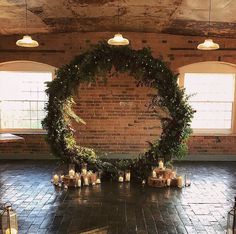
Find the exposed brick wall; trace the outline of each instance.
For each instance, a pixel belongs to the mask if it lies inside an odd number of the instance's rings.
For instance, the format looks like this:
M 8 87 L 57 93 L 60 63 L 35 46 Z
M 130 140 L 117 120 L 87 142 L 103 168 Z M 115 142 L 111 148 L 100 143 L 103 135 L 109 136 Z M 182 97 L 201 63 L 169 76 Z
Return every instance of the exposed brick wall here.
M 7 142 L 1 143 L 0 141 L 0 156 L 3 155 L 10 155 L 14 156 L 16 154 L 25 155 L 23 154 L 27 155 L 31 154 L 32 156 L 37 155 L 48 155 L 50 151 L 48 145 L 45 141 L 45 135 L 39 134 L 20 134 L 19 136 L 23 137 L 25 139 L 15 142 Z
M 129 76 L 126 74 L 120 74 L 115 77 L 109 77 L 106 83 L 102 82 L 96 84 L 89 87 L 85 85 L 79 89 L 76 108 L 76 113 L 86 121 L 86 125 L 74 125 L 77 130 L 77 141 L 83 145 L 90 146 L 103 151 L 120 153 L 137 152 L 141 152 L 148 148 L 148 145 L 146 141 L 151 141 L 159 136 L 161 132 L 160 126 L 160 122 L 157 118 L 157 116 L 149 107 L 152 96 L 157 92 L 153 89 L 142 87 L 137 87 L 137 85 L 134 78 Z
M 236 136 L 191 136 L 188 141 L 189 151 L 190 154 L 196 154 L 215 155 L 236 155 Z
M 108 79 L 108 83 L 104 85 L 100 83 L 89 87 L 82 86 L 78 92 L 77 113 L 86 120 L 87 126 L 76 125 L 78 142 L 84 145 L 115 152 L 141 152 L 147 147 L 146 140 L 152 140 L 160 134 L 160 126 L 156 118 L 155 114 L 147 110 L 146 105 L 153 94 L 153 90 L 141 87 L 137 89 L 133 78 L 125 75 L 119 75 L 119 78 L 114 77 Z M 31 49 L 20 48 L 15 46 L 15 42 L 19 36 L 2 36 L 0 39 L 0 62 L 4 62 L 18 60 L 30 60 L 49 64 L 58 67 L 70 62 L 73 57 L 87 50 L 90 46 L 98 41 L 110 38 L 114 34 L 105 32 L 103 33 L 91 33 L 51 34 L 35 35 L 34 37 L 40 42 L 41 46 L 37 48 Z M 205 61 L 217 61 L 219 60 L 236 64 L 236 50 L 221 50 L 208 52 L 193 50 L 205 38 L 197 37 L 190 37 L 148 33 L 124 33 L 125 36 L 129 38 L 134 49 L 140 49 L 147 46 L 151 48 L 154 57 L 162 57 L 173 70 L 188 64 Z M 208 136 L 192 136 L 189 141 L 190 154 L 227 154 L 236 155 L 236 136 L 222 136 L 218 137 Z M 44 136 L 36 135 L 24 135 L 25 143 L 8 143 L 0 144 L 0 154 L 16 153 L 38 154 L 42 153 L 45 154 L 49 152 L 49 148 L 43 140 Z M 236 43 L 236 39 L 215 39 L 223 48 L 234 48 Z

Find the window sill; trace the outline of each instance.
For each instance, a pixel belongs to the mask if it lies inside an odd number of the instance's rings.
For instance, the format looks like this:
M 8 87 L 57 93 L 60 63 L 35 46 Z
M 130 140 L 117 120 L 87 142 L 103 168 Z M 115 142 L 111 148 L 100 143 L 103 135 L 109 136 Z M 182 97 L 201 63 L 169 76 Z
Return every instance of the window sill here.
M 213 136 L 217 137 L 220 136 L 227 136 L 225 137 L 230 136 L 236 136 L 236 133 L 228 132 L 219 132 L 221 133 L 217 132 L 208 133 L 210 132 L 206 133 L 208 132 L 199 132 L 197 133 L 192 133 L 191 136 Z
M 40 129 L 24 129 L 26 130 L 22 129 L 2 129 L 1 128 L 0 133 L 9 133 L 17 135 L 45 135 L 48 133 L 44 130 Z

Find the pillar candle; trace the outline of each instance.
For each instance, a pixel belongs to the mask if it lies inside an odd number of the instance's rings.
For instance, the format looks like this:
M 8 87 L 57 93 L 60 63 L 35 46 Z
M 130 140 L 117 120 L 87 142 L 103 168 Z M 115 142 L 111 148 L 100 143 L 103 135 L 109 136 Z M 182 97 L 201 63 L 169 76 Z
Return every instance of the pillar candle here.
M 75 173 L 76 172 L 72 169 L 70 170 L 69 171 L 69 175 L 70 177 L 74 177 Z
M 163 169 L 164 166 L 163 161 L 160 161 L 159 164 L 159 168 L 162 169 Z
M 180 189 L 181 188 L 183 187 L 183 179 L 180 175 L 178 178 L 177 185 Z
M 88 186 L 89 184 L 89 182 L 88 177 L 85 177 L 84 180 L 84 185 Z
M 156 177 L 156 171 L 154 169 L 152 172 L 152 177 Z
M 56 173 L 53 177 L 53 183 L 56 185 L 58 185 L 59 181 L 59 177 Z
M 130 181 L 131 173 L 130 172 L 126 172 L 125 175 L 125 181 L 129 182 Z
M 101 180 L 102 179 L 98 178 L 97 177 L 96 184 L 101 184 Z
M 77 182 L 77 186 L 80 187 L 81 187 L 81 179 L 79 178 Z
M 171 179 L 167 179 L 167 186 L 169 187 L 171 183 Z

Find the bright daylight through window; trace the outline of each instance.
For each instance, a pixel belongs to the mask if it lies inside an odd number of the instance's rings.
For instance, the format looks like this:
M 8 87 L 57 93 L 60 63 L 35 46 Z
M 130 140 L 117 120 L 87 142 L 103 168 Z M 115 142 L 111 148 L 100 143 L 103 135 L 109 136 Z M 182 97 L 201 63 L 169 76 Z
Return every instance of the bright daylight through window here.
M 193 129 L 228 130 L 232 130 L 232 124 L 233 108 L 234 98 L 235 76 L 234 74 L 224 73 L 219 74 L 215 73 L 186 73 L 184 79 L 184 86 L 188 95 L 192 95 L 189 100 L 190 104 L 196 111 L 191 126 Z
M 45 91 L 46 86 L 45 82 L 52 80 L 52 72 L 15 72 L 1 71 L 0 74 L 0 129 L 42 129 L 41 122 L 45 115 L 44 106 L 47 99 Z

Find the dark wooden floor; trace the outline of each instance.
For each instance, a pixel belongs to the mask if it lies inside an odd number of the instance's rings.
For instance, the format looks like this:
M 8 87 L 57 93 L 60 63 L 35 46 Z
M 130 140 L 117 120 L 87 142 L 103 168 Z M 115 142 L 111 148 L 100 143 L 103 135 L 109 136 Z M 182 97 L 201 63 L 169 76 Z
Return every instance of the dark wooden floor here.
M 236 163 L 205 163 L 181 163 L 177 164 L 179 173 L 186 171 L 192 174 L 192 183 L 191 187 L 180 189 L 156 189 L 136 184 L 119 184 L 115 182 L 104 182 L 101 186 L 87 187 L 80 189 L 72 189 L 67 191 L 54 188 L 50 181 L 52 173 L 55 167 L 54 163 L 50 161 L 25 161 L 12 162 L 0 161 L 0 204 L 10 201 L 18 213 L 19 223 L 19 234 L 26 233 L 110 233 L 118 234 L 133 233 L 158 233 L 162 234 L 167 233 L 210 233 L 214 234 L 219 233 L 225 233 L 227 214 L 233 203 L 233 199 L 236 194 Z

